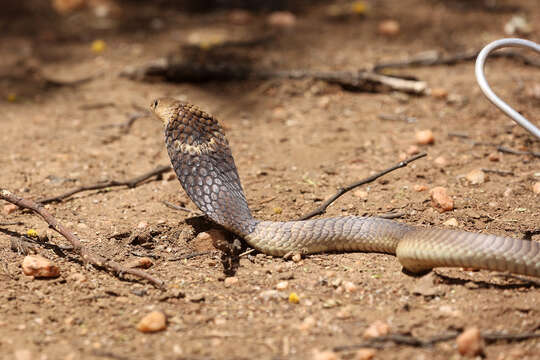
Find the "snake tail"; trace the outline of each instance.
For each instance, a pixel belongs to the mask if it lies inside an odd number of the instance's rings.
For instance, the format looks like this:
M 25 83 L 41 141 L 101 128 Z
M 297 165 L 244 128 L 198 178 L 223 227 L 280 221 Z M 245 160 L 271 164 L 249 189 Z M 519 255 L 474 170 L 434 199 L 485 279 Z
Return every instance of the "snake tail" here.
M 192 200 L 210 219 L 245 239 L 249 245 L 266 254 L 281 256 L 291 251 L 305 253 L 348 251 L 381 252 L 396 255 L 403 267 L 410 272 L 424 272 L 435 267 L 468 267 L 502 271 L 540 277 L 540 243 L 529 240 L 520 240 L 507 237 L 444 229 L 419 227 L 374 217 L 359 217 L 349 216 L 300 221 L 281 222 L 263 221 L 254 218 L 248 206 L 229 144 L 217 119 L 195 106 L 168 97 L 153 101 L 151 108 L 156 117 L 164 123 L 166 147 L 173 167 L 182 186 Z

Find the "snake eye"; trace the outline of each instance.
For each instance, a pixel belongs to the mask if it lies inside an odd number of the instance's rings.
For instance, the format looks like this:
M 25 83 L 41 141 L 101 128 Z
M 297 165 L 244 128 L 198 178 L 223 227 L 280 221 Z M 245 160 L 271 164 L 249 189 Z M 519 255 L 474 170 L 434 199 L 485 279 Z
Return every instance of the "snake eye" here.
M 152 104 L 151 107 L 153 110 L 156 109 L 159 104 L 159 100 L 157 99 L 155 99 Z

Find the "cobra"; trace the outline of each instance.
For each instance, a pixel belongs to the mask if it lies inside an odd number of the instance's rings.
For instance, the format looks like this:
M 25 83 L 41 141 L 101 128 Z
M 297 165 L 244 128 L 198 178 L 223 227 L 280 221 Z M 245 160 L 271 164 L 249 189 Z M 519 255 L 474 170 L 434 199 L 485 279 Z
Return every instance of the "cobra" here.
M 217 119 L 193 105 L 170 98 L 163 98 L 152 101 L 151 110 L 164 124 L 166 146 L 172 165 L 183 188 L 191 199 L 210 219 L 244 239 L 252 247 L 263 253 L 276 256 L 282 256 L 290 252 L 313 253 L 354 251 L 387 253 L 396 255 L 405 270 L 414 273 L 422 273 L 437 267 L 469 267 L 509 272 L 540 277 L 540 244 L 535 241 L 445 229 L 414 226 L 380 218 L 347 216 L 300 221 L 277 222 L 254 219 L 248 206 L 229 144 Z

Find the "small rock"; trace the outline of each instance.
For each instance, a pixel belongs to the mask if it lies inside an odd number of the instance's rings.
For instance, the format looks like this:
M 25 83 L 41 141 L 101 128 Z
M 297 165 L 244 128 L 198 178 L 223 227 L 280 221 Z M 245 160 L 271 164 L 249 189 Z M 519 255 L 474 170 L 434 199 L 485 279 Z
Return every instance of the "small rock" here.
M 85 1 L 83 0 L 53 0 L 51 3 L 55 11 L 62 15 L 69 13 L 73 11 L 81 8 L 85 5 Z
M 484 183 L 486 180 L 486 176 L 484 172 L 480 169 L 474 169 L 467 174 L 466 177 L 470 184 L 476 185 Z
M 400 23 L 394 20 L 384 20 L 378 24 L 378 33 L 384 36 L 391 37 L 393 37 L 399 34 L 400 30 Z
M 420 148 L 416 145 L 412 145 L 408 147 L 406 153 L 410 156 L 420 153 Z
M 514 15 L 504 26 L 504 32 L 508 35 L 529 35 L 532 31 L 532 27 L 524 17 L 520 15 Z
M 272 300 L 279 300 L 281 297 L 280 293 L 276 290 L 265 290 L 259 294 L 259 298 L 265 302 Z
M 226 277 L 224 281 L 224 285 L 225 287 L 229 287 L 238 283 L 239 281 L 239 279 L 237 277 L 233 276 L 229 277 Z
M 431 96 L 440 99 L 446 99 L 448 95 L 448 91 L 446 89 L 442 88 L 434 88 L 432 89 L 431 90 Z
M 456 342 L 459 353 L 463 355 L 471 357 L 483 355 L 484 351 L 484 341 L 480 332 L 478 328 L 474 327 L 471 327 L 466 329 L 457 337 Z
M 291 292 L 289 295 L 288 299 L 289 303 L 296 304 L 298 304 L 300 302 L 300 298 L 299 297 L 295 292 Z
M 415 184 L 413 188 L 415 191 L 420 192 L 426 191 L 428 189 L 427 186 L 419 184 Z
M 236 25 L 244 25 L 249 23 L 253 21 L 253 17 L 251 13 L 248 11 L 240 9 L 234 9 L 229 13 L 228 17 L 230 22 Z
M 32 360 L 36 358 L 29 349 L 19 349 L 14 351 L 14 360 Z
M 464 314 L 460 311 L 455 309 L 448 305 L 443 305 L 439 308 L 439 312 L 442 314 L 453 317 L 460 317 Z
M 512 193 L 512 189 L 510 188 L 506 188 L 503 194 L 504 197 L 509 197 Z
M 362 199 L 367 199 L 368 197 L 368 192 L 363 190 L 357 190 L 353 192 L 353 194 L 354 196 L 359 198 Z
M 495 152 L 493 152 L 488 155 L 488 160 L 493 161 L 491 162 L 496 162 L 500 161 L 501 157 L 499 153 Z
M 212 251 L 218 249 L 218 250 L 229 246 L 225 236 L 224 232 L 219 230 L 212 229 L 206 232 L 202 232 L 197 235 L 190 243 L 194 250 L 199 252 L 206 251 Z
M 433 206 L 441 212 L 450 211 L 454 209 L 454 203 L 452 198 L 447 194 L 447 190 L 443 187 L 436 187 L 430 190 L 430 194 L 432 201 Z
M 535 194 L 540 194 L 540 182 L 535 182 L 537 183 L 533 184 L 532 189 Z
M 13 204 L 8 204 L 3 207 L 3 211 L 5 215 L 8 215 L 18 210 L 18 206 Z
M 279 290 L 285 290 L 288 286 L 288 282 L 286 281 L 282 281 L 276 284 L 276 289 Z
M 434 162 L 435 164 L 440 167 L 445 167 L 447 165 L 447 161 L 444 156 L 440 156 L 436 158 L 435 157 Z
M 76 272 L 69 275 L 67 278 L 68 281 L 73 281 L 77 283 L 81 283 L 86 281 L 87 278 L 86 277 L 84 274 Z
M 371 348 L 362 348 L 358 350 L 357 351 L 354 357 L 354 360 L 370 360 L 374 358 L 376 354 L 376 350 Z
M 268 24 L 272 26 L 284 28 L 288 28 L 292 27 L 296 25 L 296 16 L 290 12 L 286 11 L 277 11 L 270 14 L 267 19 Z
M 293 262 L 297 263 L 301 261 L 302 259 L 302 255 L 299 253 L 297 253 L 293 255 L 291 259 L 292 259 Z
M 23 274 L 37 278 L 49 278 L 58 277 L 60 274 L 59 268 L 49 260 L 39 255 L 29 255 L 24 258 L 22 265 Z
M 434 143 L 434 136 L 432 131 L 430 130 L 420 130 L 422 131 L 417 131 L 415 134 L 416 143 L 420 145 L 429 145 Z
M 314 350 L 313 353 L 312 360 L 339 360 L 340 358 L 335 352 L 329 351 L 322 351 Z
M 388 335 L 390 332 L 390 326 L 386 323 L 382 321 L 378 320 L 373 323 L 364 331 L 363 336 L 365 338 L 373 338 Z
M 344 281 L 342 287 L 343 285 L 344 290 L 348 293 L 352 293 L 357 291 L 357 287 L 354 283 L 349 281 Z
M 313 328 L 316 324 L 316 320 L 314 317 L 310 316 L 307 316 L 298 327 L 299 330 L 304 331 L 308 331 Z
M 442 223 L 444 224 L 442 225 L 456 227 L 459 225 L 457 219 L 453 218 L 451 218 Z
M 146 221 L 142 221 L 137 224 L 137 228 L 142 230 L 146 228 L 148 225 L 148 223 Z
M 165 314 L 159 311 L 153 311 L 142 318 L 136 327 L 138 331 L 145 333 L 150 333 L 165 330 L 167 325 L 167 320 Z
M 127 263 L 126 266 L 129 268 L 142 268 L 146 269 L 151 267 L 153 265 L 153 261 L 150 258 L 146 257 L 141 257 L 133 260 Z

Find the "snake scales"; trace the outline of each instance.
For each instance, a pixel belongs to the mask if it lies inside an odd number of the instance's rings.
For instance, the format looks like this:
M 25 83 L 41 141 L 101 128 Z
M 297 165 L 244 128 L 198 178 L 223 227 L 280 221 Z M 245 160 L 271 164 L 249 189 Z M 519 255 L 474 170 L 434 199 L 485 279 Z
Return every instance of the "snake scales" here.
M 150 109 L 164 123 L 167 150 L 177 176 L 188 195 L 199 208 L 214 221 L 245 239 L 249 245 L 264 253 L 279 256 L 292 251 L 311 253 L 330 251 L 352 251 L 381 252 L 395 254 L 402 265 L 408 271 L 418 273 L 437 267 L 470 267 L 502 271 L 540 277 L 540 242 L 475 233 L 434 228 L 422 228 L 379 218 L 350 216 L 302 221 L 279 222 L 261 221 L 253 217 L 246 200 L 228 142 L 216 118 L 195 106 L 169 98 L 154 100 Z

